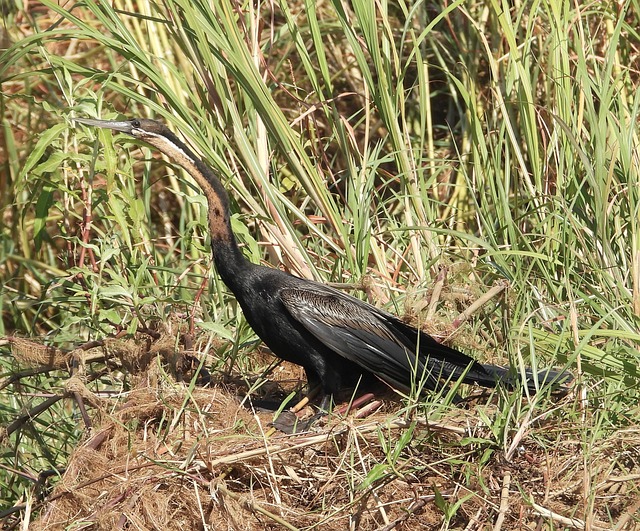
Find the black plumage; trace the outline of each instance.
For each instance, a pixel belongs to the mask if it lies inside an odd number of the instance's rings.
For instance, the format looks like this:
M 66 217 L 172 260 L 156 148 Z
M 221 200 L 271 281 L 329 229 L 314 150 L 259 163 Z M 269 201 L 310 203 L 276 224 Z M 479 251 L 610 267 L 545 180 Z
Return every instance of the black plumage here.
M 396 317 L 373 306 L 323 284 L 295 277 L 282 271 L 251 263 L 242 254 L 231 228 L 228 196 L 223 186 L 212 170 L 207 166 L 163 124 L 150 120 L 112 121 L 77 119 L 81 123 L 124 132 L 155 147 L 181 165 L 197 182 L 208 199 L 209 226 L 213 256 L 218 273 L 237 299 L 250 326 L 276 356 L 304 367 L 310 387 L 320 384 L 326 397 L 355 383 L 361 375 L 374 375 L 395 389 L 406 393 L 419 380 L 427 390 L 439 389 L 443 381 L 456 380 L 492 388 L 500 382 L 513 385 L 515 381 L 503 367 L 482 364 L 461 352 L 439 343 L 429 335 L 405 323 Z M 533 391 L 542 384 L 558 379 L 561 375 L 553 370 L 538 374 L 527 371 L 525 384 Z

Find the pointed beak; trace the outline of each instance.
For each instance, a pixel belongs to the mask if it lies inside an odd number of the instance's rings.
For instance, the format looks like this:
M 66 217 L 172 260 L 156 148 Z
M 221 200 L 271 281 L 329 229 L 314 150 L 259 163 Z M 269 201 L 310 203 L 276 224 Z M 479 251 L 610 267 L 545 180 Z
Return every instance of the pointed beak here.
M 131 134 L 132 129 L 132 125 L 130 121 L 121 121 L 103 120 L 80 118 L 74 118 L 74 121 L 84 125 L 93 126 Z

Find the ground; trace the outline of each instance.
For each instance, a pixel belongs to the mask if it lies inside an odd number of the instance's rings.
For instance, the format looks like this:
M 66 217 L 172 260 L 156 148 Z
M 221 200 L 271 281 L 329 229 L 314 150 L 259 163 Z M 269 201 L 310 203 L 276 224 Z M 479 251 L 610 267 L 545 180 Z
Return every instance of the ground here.
M 508 432 L 501 445 L 498 441 L 494 404 L 481 396 L 442 411 L 433 406 L 408 407 L 406 403 L 387 395 L 363 419 L 356 413 L 335 414 L 316 423 L 308 432 L 288 436 L 269 429 L 274 413 L 253 411 L 242 403 L 242 386 L 236 381 L 213 381 L 204 387 L 177 380 L 165 371 L 168 340 L 121 342 L 108 348 L 113 359 L 126 355 L 129 365 L 138 369 L 130 389 L 114 400 L 95 392 L 78 377 L 66 384 L 88 406 L 91 428 L 71 456 L 62 477 L 42 503 L 34 505 L 31 529 L 179 529 L 359 529 L 614 529 L 636 529 L 639 501 L 637 482 L 640 477 L 640 429 L 634 428 L 610 434 L 603 443 L 588 448 L 580 425 L 564 416 L 564 411 L 576 408 L 573 392 L 551 402 Z M 271 386 L 286 390 L 302 377 L 300 367 L 284 364 L 270 374 Z

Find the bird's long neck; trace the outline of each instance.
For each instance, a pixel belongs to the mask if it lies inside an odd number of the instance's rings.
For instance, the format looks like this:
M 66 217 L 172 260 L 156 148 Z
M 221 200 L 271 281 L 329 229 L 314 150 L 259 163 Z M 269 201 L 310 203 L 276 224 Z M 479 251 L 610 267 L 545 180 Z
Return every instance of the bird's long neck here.
M 239 248 L 231 227 L 229 203 L 229 197 L 221 182 L 210 168 L 203 164 L 187 146 L 171 133 L 167 133 L 165 138 L 160 136 L 153 139 L 152 144 L 183 167 L 198 184 L 206 196 L 208 204 L 208 219 L 213 257 L 219 274 L 224 282 L 233 290 L 241 272 L 247 269 L 250 265 Z

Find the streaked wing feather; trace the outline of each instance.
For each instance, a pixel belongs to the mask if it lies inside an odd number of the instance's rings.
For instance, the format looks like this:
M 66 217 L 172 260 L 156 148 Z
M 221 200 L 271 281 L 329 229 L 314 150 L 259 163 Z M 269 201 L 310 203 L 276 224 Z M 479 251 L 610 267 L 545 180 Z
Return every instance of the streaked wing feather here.
M 434 389 L 440 376 L 460 375 L 473 360 L 436 342 L 426 335 L 420 335 L 421 340 L 432 341 L 435 352 L 435 356 L 427 362 L 428 368 L 433 374 L 423 374 L 425 357 L 415 358 L 417 332 L 413 331 L 414 339 L 407 335 L 408 328 L 396 319 L 366 304 L 323 286 L 314 290 L 287 288 L 281 291 L 282 302 L 293 317 L 323 343 L 342 356 L 356 363 L 388 383 L 400 389 L 407 389 L 412 375 L 426 378 L 425 385 Z M 461 359 L 448 360 L 446 356 L 450 350 Z

